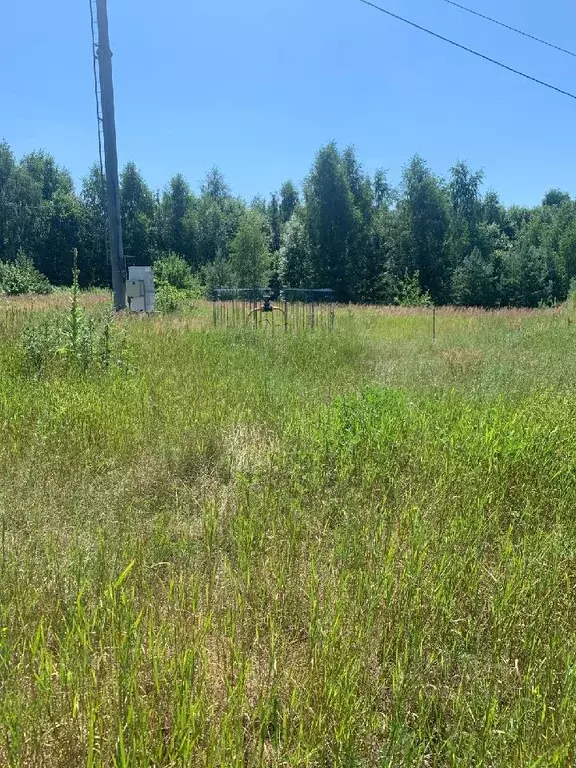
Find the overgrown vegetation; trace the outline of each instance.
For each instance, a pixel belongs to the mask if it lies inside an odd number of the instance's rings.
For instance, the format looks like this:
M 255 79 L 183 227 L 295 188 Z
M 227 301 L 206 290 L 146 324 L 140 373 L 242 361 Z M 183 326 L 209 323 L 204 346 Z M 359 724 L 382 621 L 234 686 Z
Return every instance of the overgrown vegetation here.
M 174 253 L 170 253 L 154 262 L 153 268 L 156 287 L 160 287 L 164 285 L 170 285 L 175 288 L 184 292 L 190 298 L 200 298 L 202 295 L 202 287 L 186 261 L 181 257 Z
M 419 273 L 417 271 L 411 276 L 406 273 L 404 280 L 398 284 L 398 293 L 394 300 L 394 304 L 401 306 L 420 306 L 424 307 L 432 304 L 429 292 L 423 292 L 420 286 Z
M 110 366 L 105 376 L 89 376 L 74 366 L 53 369 L 50 376 L 31 376 L 21 366 L 20 334 L 32 320 L 40 326 L 58 295 L 32 310 L 21 299 L 4 300 L 0 313 L 0 764 L 8 766 L 330 766 L 570 766 L 576 749 L 573 609 L 576 578 L 576 442 L 572 425 L 576 416 L 576 325 L 573 307 L 495 312 L 437 310 L 437 342 L 432 342 L 430 308 L 339 309 L 334 332 L 275 333 L 211 328 L 209 305 L 191 317 L 124 317 L 132 368 Z M 89 321 L 102 303 L 76 294 L 76 307 Z
M 182 309 L 186 304 L 188 299 L 200 298 L 204 292 L 203 288 L 197 276 L 192 271 L 187 262 L 181 257 L 172 252 L 156 260 L 154 264 L 154 277 L 156 292 L 156 310 L 163 313 L 172 313 Z
M 69 310 L 52 312 L 43 317 L 32 316 L 24 327 L 20 336 L 21 366 L 23 373 L 38 375 L 56 375 L 68 372 L 83 374 L 107 372 L 111 366 L 124 366 L 125 356 L 121 336 L 116 330 L 112 317 L 111 307 L 98 315 L 86 313 L 79 303 L 79 271 L 77 267 L 76 253 L 74 254 L 72 284 Z
M 0 295 L 37 294 L 47 294 L 51 292 L 52 288 L 46 278 L 35 268 L 32 260 L 26 256 L 21 249 L 18 253 L 14 262 L 4 262 L 0 261 Z
M 154 264 L 180 257 L 198 279 L 209 291 L 216 286 L 254 287 L 268 282 L 277 293 L 282 286 L 332 288 L 341 302 L 392 304 L 407 280 L 417 283 L 415 296 L 429 296 L 432 303 L 491 307 L 552 305 L 566 300 L 571 280 L 576 279 L 576 201 L 559 190 L 550 190 L 536 207 L 504 206 L 494 191 L 484 191 L 483 174 L 458 161 L 444 179 L 433 172 L 422 158 L 415 156 L 405 166 L 399 188 L 392 188 L 383 172 L 367 173 L 353 150 L 329 144 L 321 148 L 300 190 L 289 181 L 267 199 L 258 197 L 248 204 L 234 195 L 217 169 L 210 170 L 197 193 L 180 174 L 173 177 L 159 194 L 153 193 L 134 164 L 128 162 L 121 175 L 122 221 L 125 251 L 129 264 Z M 106 208 L 98 166 L 92 167 L 77 195 L 69 174 L 44 152 L 33 152 L 17 161 L 6 143 L 0 143 L 0 260 L 11 265 L 22 248 L 54 286 L 69 284 L 72 248 L 77 248 L 83 286 L 107 286 L 110 278 L 106 246 Z M 162 280 L 160 306 L 170 308 L 182 306 L 181 298 L 165 285 L 185 290 Z

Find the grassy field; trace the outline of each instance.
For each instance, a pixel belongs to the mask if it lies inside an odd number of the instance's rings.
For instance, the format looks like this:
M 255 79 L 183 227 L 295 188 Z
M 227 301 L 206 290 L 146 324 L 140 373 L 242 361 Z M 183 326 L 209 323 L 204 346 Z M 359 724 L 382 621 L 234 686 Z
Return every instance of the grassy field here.
M 66 310 L 66 298 L 4 300 L 0 309 L 0 765 L 17 767 L 303 766 L 365 768 L 452 766 L 573 766 L 576 762 L 576 310 L 438 312 L 438 340 L 432 344 L 429 310 L 341 308 L 333 332 L 278 333 L 210 327 L 210 308 L 200 305 L 177 317 L 114 320 L 111 334 L 120 340 L 108 363 L 85 373 L 63 364 L 35 372 L 26 364 L 21 341 L 22 327 Z M 87 313 L 102 313 L 104 296 L 87 296 Z

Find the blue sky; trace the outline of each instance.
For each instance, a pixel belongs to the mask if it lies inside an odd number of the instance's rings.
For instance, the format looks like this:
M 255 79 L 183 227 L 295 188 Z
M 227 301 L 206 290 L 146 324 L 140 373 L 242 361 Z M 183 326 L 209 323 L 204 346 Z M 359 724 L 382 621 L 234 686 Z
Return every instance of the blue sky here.
M 445 174 L 457 158 L 485 171 L 487 187 L 495 188 L 506 203 L 536 204 L 551 185 L 576 193 L 576 102 L 527 82 L 431 38 L 353 0 L 108 0 L 115 81 L 119 162 L 135 161 L 153 188 L 161 188 L 172 174 L 181 171 L 195 188 L 210 166 L 218 164 L 236 193 L 248 198 L 273 192 L 288 178 L 302 182 L 320 145 L 334 138 L 341 146 L 353 144 L 368 171 L 383 166 L 396 183 L 405 162 L 419 152 L 439 174 Z M 38 147 L 48 150 L 79 180 L 97 156 L 88 0 L 4 0 L 2 11 L 3 33 L 0 51 L 0 138 L 6 139 L 18 156 Z M 576 61 L 473 17 L 439 0 L 380 0 L 385 7 L 562 88 L 576 92 Z M 467 0 L 463 3 L 569 48 L 575 46 L 576 4 L 571 0 Z

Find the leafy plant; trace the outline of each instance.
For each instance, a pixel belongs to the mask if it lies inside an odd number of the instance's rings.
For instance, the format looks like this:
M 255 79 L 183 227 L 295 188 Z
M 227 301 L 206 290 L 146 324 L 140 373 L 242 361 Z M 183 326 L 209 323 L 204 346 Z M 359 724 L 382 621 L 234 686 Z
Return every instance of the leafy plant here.
M 398 294 L 395 298 L 394 303 L 401 306 L 430 306 L 432 302 L 431 297 L 428 291 L 423 291 L 420 285 L 419 271 L 415 271 L 410 277 L 406 272 L 404 279 L 400 282 L 399 287 Z
M 203 294 L 203 288 L 198 277 L 192 271 L 188 263 L 176 253 L 170 252 L 156 260 L 153 267 L 156 287 L 156 310 L 163 313 L 171 313 L 181 310 L 185 305 L 187 300 L 200 298 Z
M 158 312 L 166 314 L 179 311 L 184 307 L 186 302 L 189 297 L 187 292 L 176 287 L 168 283 L 162 283 L 157 286 L 156 292 L 155 307 Z
M 74 256 L 73 277 L 70 308 L 67 312 L 58 312 L 39 323 L 32 322 L 24 327 L 20 339 L 23 356 L 24 369 L 28 372 L 39 374 L 55 370 L 75 370 L 85 373 L 91 371 L 104 371 L 114 364 L 123 363 L 123 351 L 121 339 L 114 333 L 111 311 L 98 318 L 88 315 L 79 303 L 79 271 L 77 265 L 77 253 L 75 249 Z
M 20 249 L 14 262 L 4 262 L 0 261 L 0 294 L 14 295 L 31 293 L 44 294 L 48 294 L 53 290 L 47 278 L 36 269 L 32 260 Z
M 202 287 L 198 278 L 192 271 L 189 264 L 182 257 L 175 253 L 171 252 L 162 256 L 155 261 L 153 267 L 155 284 L 159 287 L 165 285 L 169 285 L 175 288 L 186 292 L 188 298 L 200 298 L 202 295 Z
M 266 223 L 262 215 L 257 210 L 249 210 L 244 216 L 231 247 L 230 260 L 231 266 L 239 282 L 239 286 L 248 288 L 261 287 L 267 284 L 269 276 L 270 262 L 270 257 L 267 240 Z

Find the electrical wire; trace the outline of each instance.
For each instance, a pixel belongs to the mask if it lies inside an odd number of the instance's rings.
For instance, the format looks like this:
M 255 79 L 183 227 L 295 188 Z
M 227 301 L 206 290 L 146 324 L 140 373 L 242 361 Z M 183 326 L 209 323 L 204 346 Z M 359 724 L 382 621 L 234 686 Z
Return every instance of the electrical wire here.
M 362 3 L 391 17 L 403 22 L 442 41 L 450 44 L 473 55 L 500 67 L 519 76 L 570 98 L 576 101 L 576 94 L 569 92 L 514 68 L 488 56 L 470 48 L 394 13 L 368 0 L 358 0 Z
M 452 0 L 444 0 L 442 1 L 490 22 L 518 34 L 570 56 L 576 58 L 576 53 L 526 32 L 517 28 L 486 15 Z

